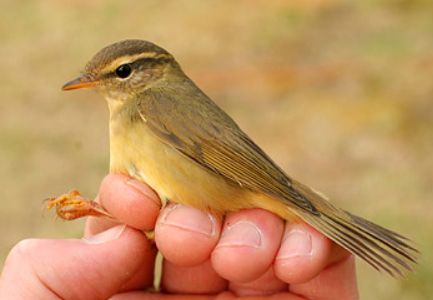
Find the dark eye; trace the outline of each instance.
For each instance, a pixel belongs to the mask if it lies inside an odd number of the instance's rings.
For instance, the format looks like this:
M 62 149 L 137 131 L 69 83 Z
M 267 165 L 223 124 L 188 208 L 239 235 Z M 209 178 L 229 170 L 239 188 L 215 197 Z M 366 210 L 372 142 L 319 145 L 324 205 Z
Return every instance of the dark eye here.
M 126 78 L 130 75 L 132 70 L 131 71 L 131 66 L 128 64 L 122 64 L 124 65 L 120 65 L 115 71 L 116 75 L 120 78 Z

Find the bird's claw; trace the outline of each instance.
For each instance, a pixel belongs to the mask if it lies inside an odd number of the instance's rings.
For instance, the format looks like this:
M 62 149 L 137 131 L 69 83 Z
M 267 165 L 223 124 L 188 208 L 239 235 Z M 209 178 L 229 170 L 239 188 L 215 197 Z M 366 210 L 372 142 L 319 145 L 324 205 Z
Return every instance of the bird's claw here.
M 55 207 L 56 211 L 58 217 L 65 220 L 72 220 L 83 217 L 89 216 L 106 217 L 112 219 L 114 218 L 98 203 L 92 200 L 86 199 L 82 197 L 79 191 L 74 190 L 70 192 L 62 195 L 58 197 L 48 198 L 46 201 L 46 205 L 47 209 L 51 209 Z

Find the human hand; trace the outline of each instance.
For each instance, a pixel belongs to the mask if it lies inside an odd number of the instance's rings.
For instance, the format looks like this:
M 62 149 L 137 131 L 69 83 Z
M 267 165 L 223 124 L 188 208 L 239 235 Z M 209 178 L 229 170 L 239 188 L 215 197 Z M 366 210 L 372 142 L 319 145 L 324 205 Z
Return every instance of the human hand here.
M 85 238 L 81 240 L 24 240 L 14 247 L 9 255 L 0 278 L 0 299 L 113 299 L 234 299 L 238 296 L 256 296 L 248 299 L 266 299 L 269 294 L 271 299 L 358 299 L 357 292 L 354 258 L 308 225 L 302 224 L 285 224 L 281 219 L 266 211 L 258 209 L 245 210 L 228 215 L 223 221 L 198 210 L 180 205 L 170 204 L 160 212 L 158 197 L 150 188 L 123 175 L 111 174 L 103 180 L 98 200 L 117 219 L 128 226 L 120 225 L 105 219 L 89 217 L 85 231 Z M 152 286 L 155 249 L 141 231 L 155 228 L 155 242 L 164 256 L 162 284 L 164 294 L 149 293 L 143 290 Z

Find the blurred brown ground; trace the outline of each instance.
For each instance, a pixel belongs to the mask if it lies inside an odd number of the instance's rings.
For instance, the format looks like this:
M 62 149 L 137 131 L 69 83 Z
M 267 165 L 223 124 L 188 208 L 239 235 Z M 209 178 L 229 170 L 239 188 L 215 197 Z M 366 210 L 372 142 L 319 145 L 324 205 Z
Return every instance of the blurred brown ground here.
M 433 132 L 433 2 L 428 0 L 332 1 L 204 1 L 194 0 L 172 1 L 21 1 L 3 0 L 0 4 L 0 199 L 0 256 L 2 263 L 10 248 L 19 240 L 30 237 L 80 237 L 83 222 L 62 223 L 43 211 L 43 199 L 76 187 L 89 196 L 96 196 L 99 183 L 108 170 L 107 110 L 102 98 L 91 92 L 61 93 L 60 86 L 79 72 L 90 57 L 103 46 L 124 38 L 142 38 L 156 42 L 174 54 L 185 70 L 210 96 L 233 116 L 245 130 L 292 176 L 324 192 L 345 208 L 412 237 L 424 252 L 416 273 L 403 280 L 394 280 L 375 272 L 364 264 L 358 264 L 362 299 L 426 299 L 433 295 Z

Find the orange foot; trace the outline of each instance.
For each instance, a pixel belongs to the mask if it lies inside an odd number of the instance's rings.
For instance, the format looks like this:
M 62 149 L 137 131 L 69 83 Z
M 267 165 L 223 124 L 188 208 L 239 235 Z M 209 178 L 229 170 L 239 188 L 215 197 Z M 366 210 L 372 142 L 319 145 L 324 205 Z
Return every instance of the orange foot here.
M 73 220 L 79 218 L 88 216 L 107 217 L 111 219 L 114 219 L 100 204 L 92 200 L 86 199 L 81 196 L 79 191 L 74 190 L 69 193 L 60 196 L 55 198 L 50 198 L 46 200 L 48 210 L 49 209 L 56 208 L 56 212 L 59 217 L 65 220 Z

